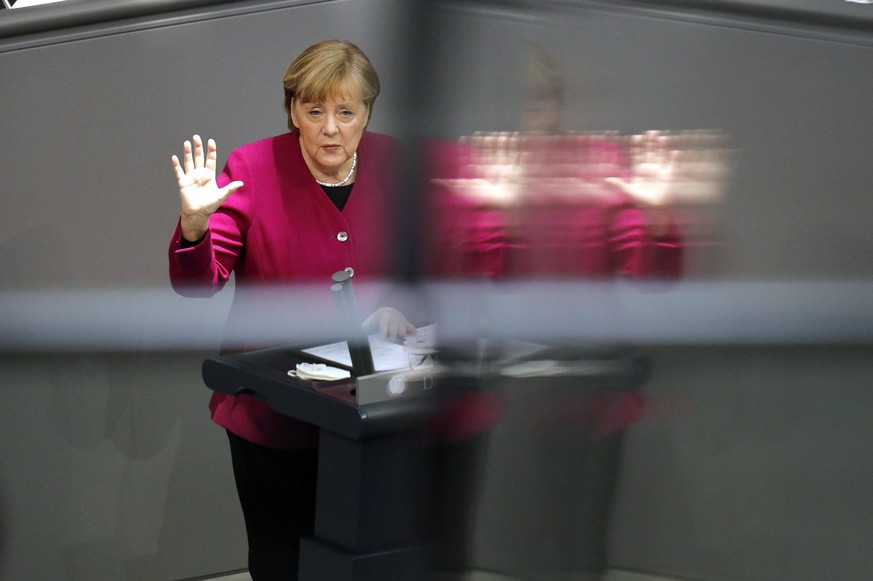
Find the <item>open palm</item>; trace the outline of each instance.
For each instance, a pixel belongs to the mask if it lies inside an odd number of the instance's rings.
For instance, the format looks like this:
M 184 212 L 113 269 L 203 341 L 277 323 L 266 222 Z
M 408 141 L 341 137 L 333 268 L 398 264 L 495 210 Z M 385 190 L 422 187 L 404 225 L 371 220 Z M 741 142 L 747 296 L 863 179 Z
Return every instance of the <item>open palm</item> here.
M 191 141 L 185 141 L 182 161 L 176 156 L 172 155 L 172 163 L 178 183 L 181 208 L 181 219 L 183 234 L 186 239 L 194 241 L 202 237 L 208 226 L 209 217 L 216 211 L 227 198 L 244 184 L 240 181 L 234 181 L 220 189 L 216 181 L 216 169 L 217 149 L 214 140 L 209 139 L 205 153 L 202 140 L 199 135 L 194 135 Z

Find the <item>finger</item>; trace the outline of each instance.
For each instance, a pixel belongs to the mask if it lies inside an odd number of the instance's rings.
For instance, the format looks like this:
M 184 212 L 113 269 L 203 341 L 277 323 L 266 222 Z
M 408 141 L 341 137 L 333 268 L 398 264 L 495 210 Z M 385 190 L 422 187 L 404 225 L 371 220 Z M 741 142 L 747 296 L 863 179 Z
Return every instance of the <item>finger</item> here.
M 386 336 L 391 339 L 395 339 L 403 337 L 403 324 L 405 320 L 402 316 L 397 313 L 392 313 L 392 315 L 387 318 L 387 331 Z
M 402 317 L 397 318 L 392 318 L 389 328 L 389 332 L 388 337 L 394 339 L 402 339 L 409 335 L 414 333 L 415 328 L 407 321 Z
M 629 144 L 630 156 L 632 164 L 637 164 L 644 161 L 645 147 L 644 136 L 640 134 L 634 134 L 630 139 Z
M 219 191 L 219 203 L 223 203 L 226 199 L 245 184 L 241 181 L 235 181 L 230 183 Z
M 204 163 L 204 155 L 203 144 L 202 140 L 199 135 L 193 135 L 194 147 L 194 165 L 197 169 L 203 167 Z
M 217 154 L 217 149 L 216 144 L 214 140 L 210 138 L 208 141 L 205 167 L 211 171 L 215 171 L 216 166 Z
M 601 181 L 606 185 L 616 189 L 617 190 L 632 195 L 632 185 L 622 178 L 618 177 L 606 177 Z
M 674 151 L 676 151 L 676 147 L 674 147 L 674 138 L 667 134 L 662 133 L 659 137 L 657 142 L 658 152 L 658 157 L 665 162 L 669 162 Z
M 383 336 L 390 337 L 389 332 L 390 318 L 384 316 L 379 319 L 379 333 Z
M 658 158 L 660 147 L 660 133 L 655 130 L 649 130 L 645 132 L 644 145 L 644 162 L 649 163 L 654 163 Z
M 193 171 L 194 165 L 192 154 L 192 145 L 190 141 L 186 140 L 183 145 L 183 152 L 185 172 L 187 173 Z
M 181 182 L 185 178 L 185 174 L 181 166 L 179 159 L 176 155 L 171 155 L 171 161 L 177 181 Z

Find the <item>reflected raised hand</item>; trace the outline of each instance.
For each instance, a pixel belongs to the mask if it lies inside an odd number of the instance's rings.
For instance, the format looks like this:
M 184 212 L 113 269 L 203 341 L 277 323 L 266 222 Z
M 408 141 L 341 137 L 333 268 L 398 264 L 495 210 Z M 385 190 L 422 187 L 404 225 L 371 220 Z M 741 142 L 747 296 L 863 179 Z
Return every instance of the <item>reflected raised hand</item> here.
M 630 153 L 632 174 L 629 178 L 615 177 L 605 178 L 605 182 L 623 191 L 643 207 L 658 209 L 668 206 L 672 201 L 673 188 L 678 151 L 672 148 L 670 137 L 662 132 L 650 131 L 643 134 L 631 136 Z

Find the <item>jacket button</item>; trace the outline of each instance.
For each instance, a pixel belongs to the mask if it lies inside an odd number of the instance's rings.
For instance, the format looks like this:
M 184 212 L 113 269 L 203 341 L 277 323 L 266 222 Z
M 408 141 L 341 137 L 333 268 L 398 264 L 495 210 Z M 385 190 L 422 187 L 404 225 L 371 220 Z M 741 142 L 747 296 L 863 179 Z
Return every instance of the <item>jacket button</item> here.
M 349 266 L 344 269 L 344 271 L 348 273 L 350 277 L 353 277 L 355 272 L 353 267 Z
M 344 231 L 339 231 L 336 236 L 338 241 L 343 242 L 347 241 L 348 237 L 348 233 Z

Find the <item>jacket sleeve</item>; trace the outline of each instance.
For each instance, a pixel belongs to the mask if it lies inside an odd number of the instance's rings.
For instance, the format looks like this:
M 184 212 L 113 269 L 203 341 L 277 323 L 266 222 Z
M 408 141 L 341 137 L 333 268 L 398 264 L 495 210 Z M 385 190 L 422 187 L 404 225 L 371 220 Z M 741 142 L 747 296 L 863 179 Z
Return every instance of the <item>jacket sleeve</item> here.
M 674 222 L 663 236 L 654 237 L 646 226 L 645 212 L 627 203 L 615 210 L 610 221 L 609 236 L 609 247 L 613 273 L 635 279 L 651 278 L 668 279 L 678 278 L 683 272 L 684 243 L 677 227 Z
M 246 236 L 251 220 L 252 207 L 250 193 L 254 185 L 244 156 L 235 150 L 230 155 L 223 171 L 217 178 L 218 186 L 222 187 L 235 180 L 242 180 L 245 184 L 227 199 L 210 218 L 209 227 L 203 239 L 193 246 L 184 245 L 179 221 L 172 236 L 168 251 L 170 281 L 175 291 L 184 296 L 201 297 L 211 296 L 223 288 L 243 254 Z
M 654 254 L 652 260 L 652 276 L 664 279 L 678 279 L 684 272 L 684 255 L 685 243 L 677 225 L 674 221 L 670 226 L 666 234 L 654 239 Z

